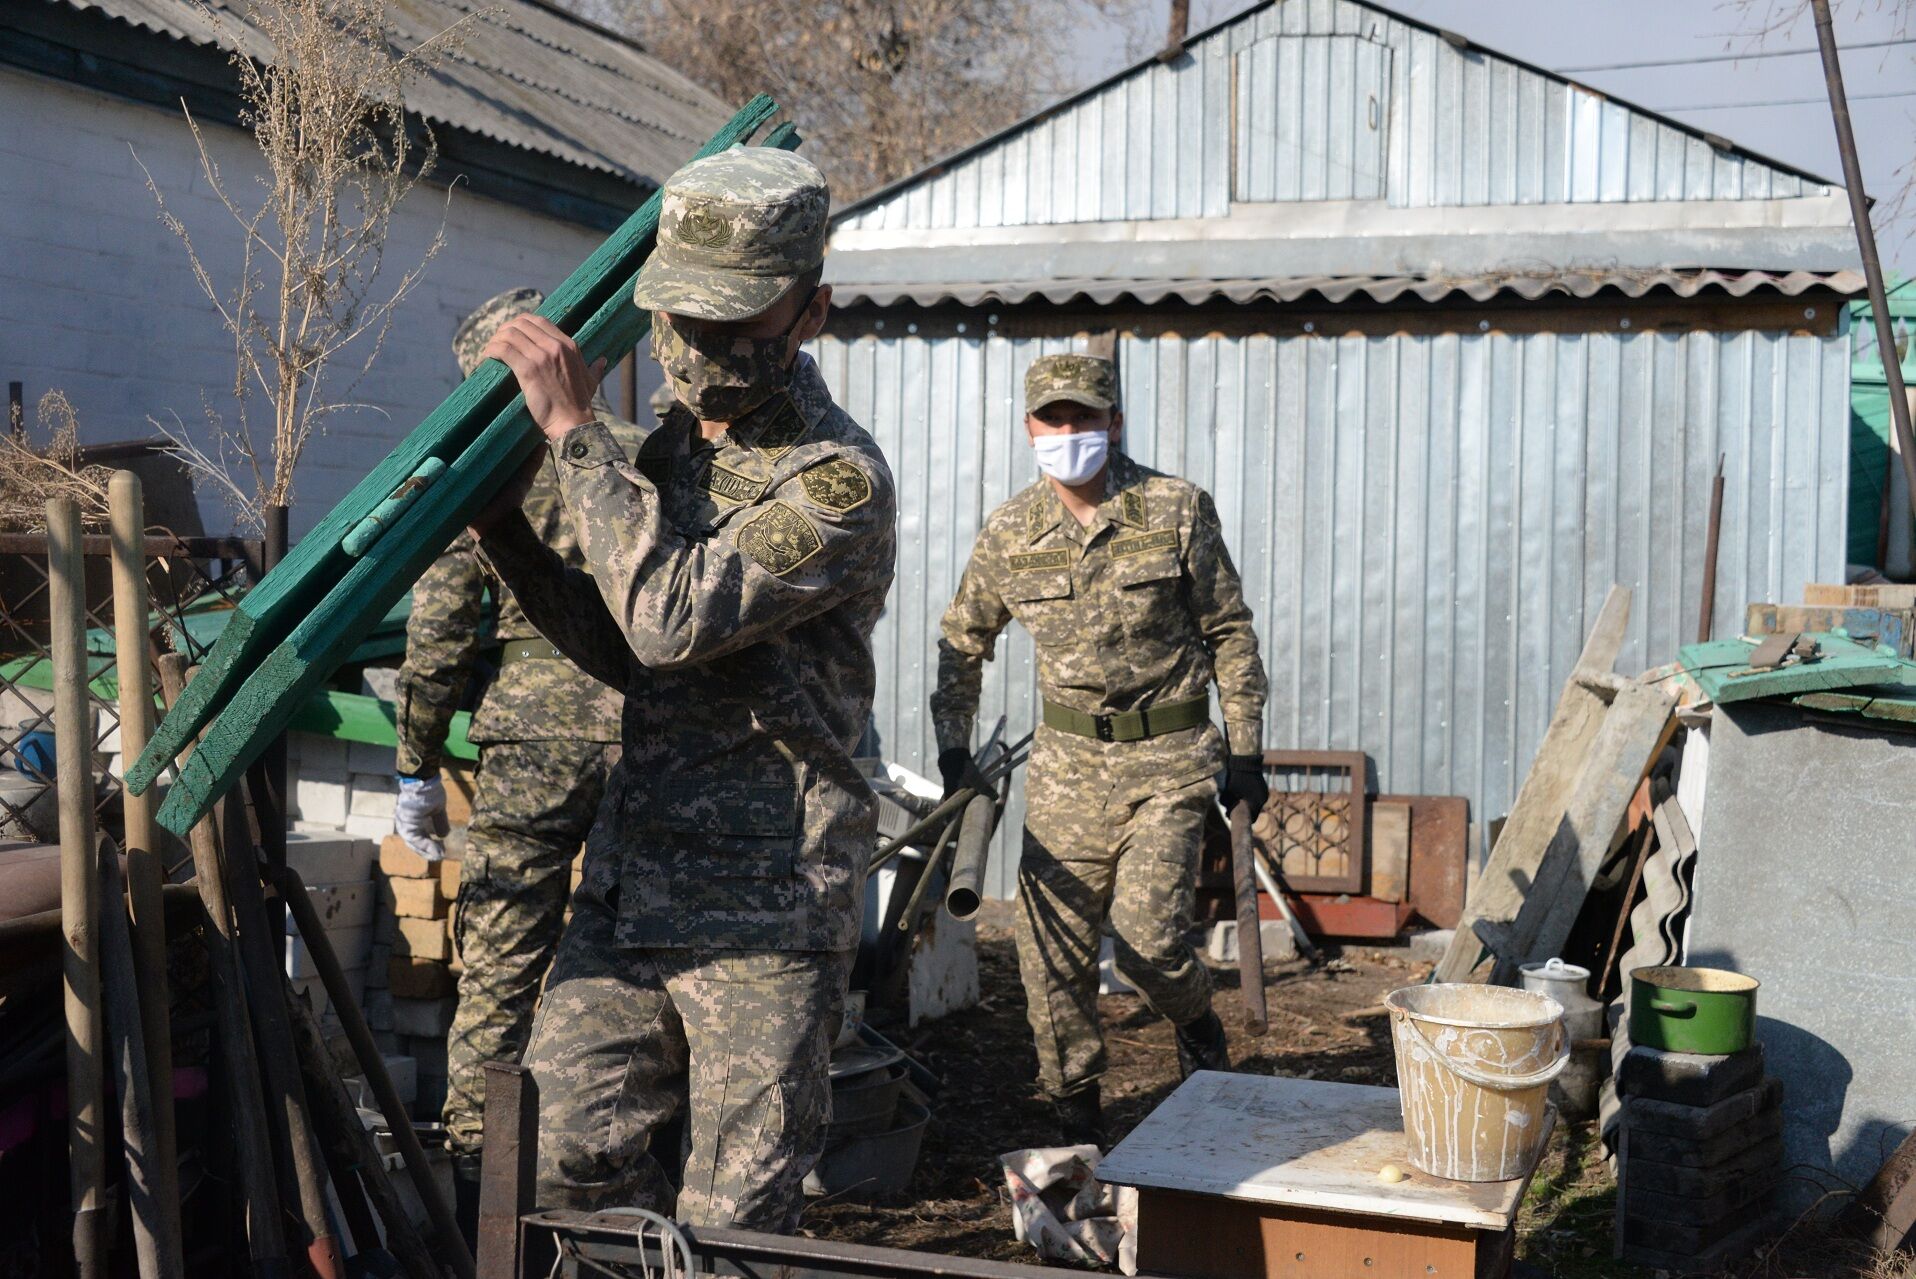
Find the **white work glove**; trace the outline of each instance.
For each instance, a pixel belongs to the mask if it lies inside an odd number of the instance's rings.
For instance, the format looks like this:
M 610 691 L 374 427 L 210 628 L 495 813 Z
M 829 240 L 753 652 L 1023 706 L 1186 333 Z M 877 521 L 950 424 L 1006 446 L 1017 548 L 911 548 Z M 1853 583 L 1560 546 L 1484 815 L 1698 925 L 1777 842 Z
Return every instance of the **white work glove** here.
M 397 776 L 398 790 L 394 815 L 394 829 L 412 849 L 430 863 L 443 859 L 444 851 L 440 836 L 447 828 L 445 789 L 437 774 L 429 777 Z

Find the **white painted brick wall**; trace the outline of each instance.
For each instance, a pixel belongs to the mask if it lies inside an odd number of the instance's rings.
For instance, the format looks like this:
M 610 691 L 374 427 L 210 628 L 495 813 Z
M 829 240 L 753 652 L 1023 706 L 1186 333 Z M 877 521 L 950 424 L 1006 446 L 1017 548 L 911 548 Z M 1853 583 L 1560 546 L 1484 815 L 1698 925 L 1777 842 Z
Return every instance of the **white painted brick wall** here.
M 230 280 L 240 241 L 234 222 L 210 192 L 181 113 L 0 67 L 0 170 L 30 177 L 0 208 L 0 377 L 24 381 L 30 407 L 50 387 L 64 390 L 79 412 L 83 443 L 150 437 L 149 416 L 178 419 L 197 434 L 204 431 L 203 401 L 228 412 L 234 355 L 211 306 L 198 292 L 180 245 L 159 221 L 136 152 L 218 278 Z M 458 379 L 448 344 L 459 319 L 485 298 L 516 284 L 553 288 L 601 241 L 601 234 L 457 189 L 448 208 L 444 188 L 430 187 L 409 198 L 387 249 L 387 261 L 399 269 L 416 261 L 445 216 L 446 245 L 402 308 L 373 372 L 352 388 L 350 348 L 329 384 L 334 398 L 374 406 L 340 411 L 309 447 L 297 477 L 291 532 L 298 538 L 442 399 Z M 210 123 L 203 130 L 230 192 L 249 198 L 258 155 L 248 134 Z M 201 497 L 206 528 L 222 533 L 232 522 L 215 497 Z M 641 405 L 658 374 L 648 363 Z

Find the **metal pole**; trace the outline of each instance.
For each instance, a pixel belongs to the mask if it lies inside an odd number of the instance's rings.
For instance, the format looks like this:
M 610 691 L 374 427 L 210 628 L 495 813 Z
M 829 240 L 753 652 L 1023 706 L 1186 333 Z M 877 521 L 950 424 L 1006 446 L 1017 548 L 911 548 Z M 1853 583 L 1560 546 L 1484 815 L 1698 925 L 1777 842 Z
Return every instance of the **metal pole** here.
M 286 740 L 283 732 L 274 737 L 248 771 L 252 804 L 260 829 L 261 846 L 268 868 L 275 871 L 286 863 L 287 768 Z M 275 505 L 265 508 L 263 569 L 270 574 L 284 557 L 288 548 L 288 506 Z M 272 937 L 279 938 L 286 934 L 286 912 L 283 903 L 276 900 L 266 903 L 267 919 Z
M 125 881 L 146 1068 L 154 1110 L 150 1120 L 154 1210 L 167 1231 L 160 1237 L 162 1273 L 181 1274 L 180 1222 L 165 920 L 161 901 L 165 872 L 157 848 L 154 793 L 122 793 L 126 864 Z M 138 759 L 150 738 L 153 715 L 142 483 L 134 472 L 117 471 L 109 483 L 116 670 L 122 751 L 124 759 Z
M 15 440 L 25 440 L 25 426 L 23 396 L 23 383 L 19 381 L 8 381 L 8 419 L 10 432 Z
M 103 1075 L 104 1026 L 100 1001 L 99 898 L 94 824 L 93 749 L 85 651 L 85 583 L 79 508 L 68 498 L 47 501 L 50 633 L 54 670 L 56 764 L 61 854 L 61 893 L 71 1202 L 74 1213 L 72 1236 L 77 1273 L 84 1279 L 105 1275 L 108 1215 L 104 1202 Z
M 1698 637 L 1699 644 L 1712 639 L 1722 510 L 1725 487 L 1724 474 L 1724 458 L 1721 454 L 1713 482 L 1703 570 Z
M 1871 222 L 1841 71 L 1829 0 L 1811 0 L 1834 124 L 1878 342 L 1888 388 L 1892 424 L 1914 514 L 1916 510 L 1916 440 L 1912 439 L 1910 408 L 1897 355 L 1881 265 Z

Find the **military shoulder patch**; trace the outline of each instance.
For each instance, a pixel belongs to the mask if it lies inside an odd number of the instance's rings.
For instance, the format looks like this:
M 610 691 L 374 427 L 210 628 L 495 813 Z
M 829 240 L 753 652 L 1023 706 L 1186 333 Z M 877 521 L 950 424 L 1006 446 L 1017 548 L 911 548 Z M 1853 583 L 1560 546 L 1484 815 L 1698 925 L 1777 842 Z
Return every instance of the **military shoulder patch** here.
M 768 482 L 754 479 L 740 472 L 714 462 L 709 465 L 700 487 L 709 495 L 736 503 L 746 503 L 754 501 L 764 492 Z
M 1114 540 L 1110 545 L 1110 555 L 1113 559 L 1142 554 L 1152 550 L 1167 547 L 1175 549 L 1179 542 L 1177 529 L 1167 528 L 1147 533 Z
M 808 519 L 796 509 L 780 501 L 773 501 L 742 525 L 737 534 L 737 543 L 742 551 L 775 576 L 786 575 L 806 562 L 822 548 L 822 541 L 816 529 Z
M 856 509 L 871 500 L 873 492 L 869 478 L 857 465 L 842 457 L 827 460 L 802 472 L 799 478 L 808 499 L 821 507 L 841 514 Z
M 1019 572 L 1066 567 L 1070 564 L 1070 553 L 1068 549 L 1059 548 L 1011 555 L 1008 559 L 1008 568 L 1014 572 Z
M 1122 497 L 1124 515 L 1127 521 L 1140 526 L 1146 523 L 1146 507 L 1144 495 L 1136 487 L 1124 490 Z

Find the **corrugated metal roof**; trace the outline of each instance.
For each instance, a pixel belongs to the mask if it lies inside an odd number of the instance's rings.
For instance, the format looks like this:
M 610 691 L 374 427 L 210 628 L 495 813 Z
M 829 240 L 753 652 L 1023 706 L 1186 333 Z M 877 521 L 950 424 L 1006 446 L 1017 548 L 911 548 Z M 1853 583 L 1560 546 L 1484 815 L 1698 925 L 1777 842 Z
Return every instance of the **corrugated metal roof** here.
M 1192 305 L 1221 299 L 1240 304 L 1259 301 L 1292 302 L 1314 296 L 1334 305 L 1362 296 L 1379 304 L 1410 297 L 1431 303 L 1461 295 L 1478 302 L 1506 294 L 1534 301 L 1556 294 L 1585 299 L 1610 290 L 1635 299 L 1659 290 L 1687 299 L 1713 289 L 1737 298 L 1765 289 L 1793 297 L 1813 288 L 1828 288 L 1849 296 L 1864 292 L 1864 276 L 1856 271 L 1770 273 L 1759 271 L 1668 271 L 1564 272 L 1460 278 L 1403 276 L 1312 276 L 1254 279 L 1056 279 L 965 283 L 839 283 L 833 289 L 837 304 L 914 305 L 1046 302 L 1060 304 L 1084 301 L 1101 305 L 1128 299 L 1146 305 L 1175 300 Z
M 408 50 L 466 18 L 457 46 L 408 89 L 408 108 L 434 124 L 454 127 L 512 146 L 648 185 L 658 184 L 723 123 L 730 112 L 715 96 L 625 39 L 534 0 L 389 0 L 388 13 L 396 46 Z M 270 56 L 270 44 L 246 20 L 242 6 L 227 0 L 207 0 L 218 17 L 212 17 L 190 0 L 64 0 L 66 4 L 199 46 L 242 50 L 255 58 Z

